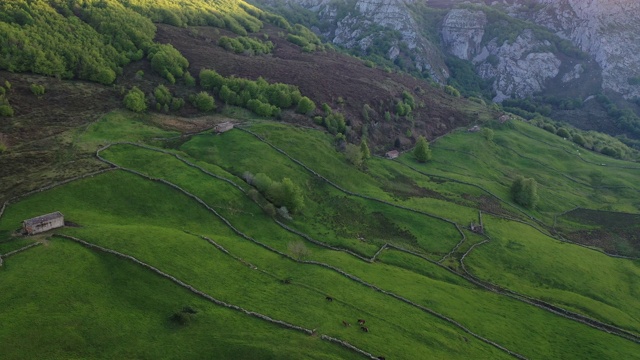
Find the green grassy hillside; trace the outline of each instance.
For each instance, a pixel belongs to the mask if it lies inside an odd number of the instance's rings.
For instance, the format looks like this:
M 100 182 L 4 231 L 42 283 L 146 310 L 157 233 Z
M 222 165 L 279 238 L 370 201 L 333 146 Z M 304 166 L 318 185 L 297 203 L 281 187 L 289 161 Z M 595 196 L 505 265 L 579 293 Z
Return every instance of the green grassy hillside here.
M 637 165 L 575 150 L 574 146 L 523 122 L 496 128 L 493 142 L 476 133 L 455 132 L 432 144 L 433 161 L 419 165 L 408 152 L 396 162 L 374 157 L 361 170 L 348 163 L 329 133 L 254 120 L 219 136 L 209 132 L 175 139 L 175 133 L 155 127 L 152 122 L 117 112 L 71 136 L 79 148 L 87 151 L 101 148 L 100 157 L 119 168 L 76 181 L 11 202 L 0 219 L 0 255 L 38 241 L 44 244 L 2 259 L 0 290 L 0 316 L 8 320 L 0 331 L 0 342 L 14 344 L 2 357 L 159 358 L 357 358 L 371 356 L 399 359 L 448 358 L 612 359 L 637 359 L 640 336 L 640 260 L 611 257 L 601 251 L 561 241 L 560 233 L 574 233 L 594 224 L 555 217 L 575 207 L 638 213 Z M 256 179 L 262 173 L 279 182 L 287 177 L 303 194 L 304 206 L 287 217 L 268 214 L 270 194 L 257 192 L 245 179 Z M 17 235 L 21 220 L 52 211 L 60 211 L 75 225 L 30 238 Z M 510 200 L 509 188 L 517 173 L 537 179 L 541 201 L 534 210 L 521 208 Z M 64 234 L 131 256 L 150 267 L 88 247 L 56 234 Z M 223 306 L 222 302 L 301 328 L 297 330 Z M 476 220 L 481 209 L 485 235 L 469 232 L 469 221 Z M 167 274 L 210 296 L 209 300 L 154 272 Z M 629 237 L 627 255 L 633 255 L 637 245 Z M 365 319 L 368 332 L 361 331 L 356 319 Z M 357 350 L 329 339 L 339 339 Z

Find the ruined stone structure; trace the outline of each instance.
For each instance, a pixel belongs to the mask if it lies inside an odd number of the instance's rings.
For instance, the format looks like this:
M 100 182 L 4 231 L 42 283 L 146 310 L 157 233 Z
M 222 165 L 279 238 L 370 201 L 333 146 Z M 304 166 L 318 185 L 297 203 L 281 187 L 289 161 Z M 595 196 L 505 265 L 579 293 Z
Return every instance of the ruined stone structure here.
M 394 159 L 398 157 L 399 156 L 399 152 L 397 150 L 393 150 L 386 153 L 385 156 L 388 159 Z
M 59 212 L 56 212 L 44 215 L 23 221 L 23 229 L 28 235 L 32 235 L 44 232 L 52 229 L 59 228 L 64 226 L 64 215 Z
M 219 133 L 223 133 L 232 129 L 233 129 L 234 125 L 232 122 L 224 122 L 215 126 L 214 131 L 219 134 Z

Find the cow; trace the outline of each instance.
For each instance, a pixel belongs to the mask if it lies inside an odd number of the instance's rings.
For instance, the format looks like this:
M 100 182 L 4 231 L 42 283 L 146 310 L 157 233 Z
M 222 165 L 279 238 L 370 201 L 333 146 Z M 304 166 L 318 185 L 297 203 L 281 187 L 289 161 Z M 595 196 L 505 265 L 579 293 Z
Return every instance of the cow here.
M 333 298 L 329 296 L 326 296 L 325 299 L 330 302 L 334 301 L 333 300 Z
M 347 322 L 343 320 L 342 322 L 345 327 L 350 327 L 350 323 Z
M 357 321 L 359 325 L 364 325 L 366 321 L 363 319 L 358 319 Z
M 368 328 L 364 326 L 362 326 L 360 327 L 362 331 L 367 332 L 369 332 Z

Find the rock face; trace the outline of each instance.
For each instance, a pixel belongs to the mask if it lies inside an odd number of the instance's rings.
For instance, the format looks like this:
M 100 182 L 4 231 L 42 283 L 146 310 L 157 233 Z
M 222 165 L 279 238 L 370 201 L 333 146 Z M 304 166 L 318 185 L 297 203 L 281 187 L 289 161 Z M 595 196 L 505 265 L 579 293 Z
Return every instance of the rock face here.
M 500 102 L 507 98 L 514 97 L 523 98 L 545 89 L 545 83 L 548 79 L 556 77 L 560 73 L 561 60 L 551 52 L 543 52 L 535 51 L 536 48 L 549 47 L 549 43 L 535 39 L 530 30 L 526 30 L 512 43 L 504 43 L 500 46 L 494 38 L 473 61 L 477 66 L 477 70 L 480 76 L 485 79 L 494 79 L 493 85 L 496 96 L 492 101 Z M 490 55 L 498 59 L 495 65 L 488 61 Z M 488 54 L 487 58 L 482 58 Z
M 317 14 L 318 18 L 331 25 L 324 30 L 314 29 L 334 44 L 350 48 L 356 48 L 364 51 L 379 42 L 382 28 L 399 33 L 399 39 L 393 40 L 386 56 L 391 60 L 395 60 L 401 53 L 401 48 L 405 43 L 412 56 L 412 62 L 419 71 L 427 71 L 436 81 L 444 82 L 449 75 L 439 47 L 422 35 L 421 26 L 413 17 L 409 7 L 420 0 L 346 0 L 338 2 L 330 0 L 283 0 L 287 4 L 300 6 Z M 261 0 L 265 3 L 273 5 L 274 0 Z
M 442 1 L 428 0 L 425 5 L 448 9 L 440 23 L 439 34 L 426 34 L 428 26 L 417 12 L 426 3 L 422 0 L 258 0 L 265 3 L 285 3 L 291 6 L 300 6 L 315 13 L 325 25 L 314 29 L 334 44 L 363 51 L 389 41 L 382 32 L 390 30 L 399 35 L 388 45 L 387 57 L 392 60 L 409 56 L 416 69 L 429 72 L 434 80 L 444 84 L 450 73 L 443 59 L 448 55 L 471 61 L 479 75 L 485 79 L 493 79 L 494 100 L 501 101 L 507 97 L 525 97 L 550 86 L 576 88 L 585 78 L 600 79 L 600 74 L 594 75 L 592 64 L 587 60 L 567 57 L 557 47 L 523 27 L 508 42 L 486 38 L 490 24 L 487 14 L 480 10 L 467 7 L 452 8 L 461 1 Z M 602 71 L 602 84 L 591 85 L 614 91 L 629 99 L 640 96 L 640 0 L 497 0 L 493 1 L 471 0 L 471 2 L 500 6 L 512 16 L 547 28 L 561 38 L 568 40 L 593 57 Z M 431 41 L 440 35 L 441 45 Z
M 570 40 L 594 58 L 601 67 L 603 74 L 603 88 L 612 90 L 621 94 L 627 98 L 640 97 L 640 85 L 630 85 L 630 79 L 640 77 L 640 2 L 633 0 L 536 0 L 542 7 L 533 13 L 525 14 L 529 19 L 554 31 L 560 36 Z
M 480 51 L 487 21 L 486 15 L 481 11 L 475 11 L 464 9 L 454 9 L 447 13 L 443 21 L 441 33 L 445 48 L 448 52 L 461 59 L 470 60 Z
M 511 43 L 507 41 L 499 44 L 497 39 L 490 39 L 487 44 L 483 46 L 483 40 L 487 18 L 484 12 L 465 9 L 453 9 L 447 13 L 443 21 L 441 33 L 445 50 L 458 58 L 472 61 L 478 74 L 484 79 L 493 79 L 493 89 L 496 95 L 492 101 L 499 102 L 511 97 L 524 98 L 544 89 L 548 79 L 555 78 L 560 72 L 562 62 L 553 52 L 539 50 L 548 49 L 553 45 L 548 40 L 538 40 L 531 30 L 526 29 Z M 577 73 L 567 77 L 567 82 L 578 78 L 581 74 Z

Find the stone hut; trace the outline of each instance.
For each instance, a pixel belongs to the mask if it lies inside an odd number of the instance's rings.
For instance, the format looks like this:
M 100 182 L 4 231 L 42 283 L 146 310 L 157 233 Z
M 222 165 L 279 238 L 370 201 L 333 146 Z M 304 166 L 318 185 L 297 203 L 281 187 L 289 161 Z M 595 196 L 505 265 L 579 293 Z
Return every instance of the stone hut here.
M 474 126 L 468 129 L 468 132 L 474 133 L 475 132 L 479 132 L 481 129 L 481 127 L 477 125 Z
M 58 212 L 47 214 L 23 221 L 23 229 L 28 235 L 32 235 L 44 232 L 52 229 L 59 228 L 64 226 L 64 217 L 62 213 Z
M 232 129 L 233 129 L 234 125 L 232 122 L 222 122 L 224 123 L 217 124 L 214 128 L 215 133 L 219 133 L 217 134 L 223 133 Z
M 399 151 L 397 150 L 391 150 L 385 154 L 385 157 L 388 159 L 394 159 L 398 157 L 399 155 Z

